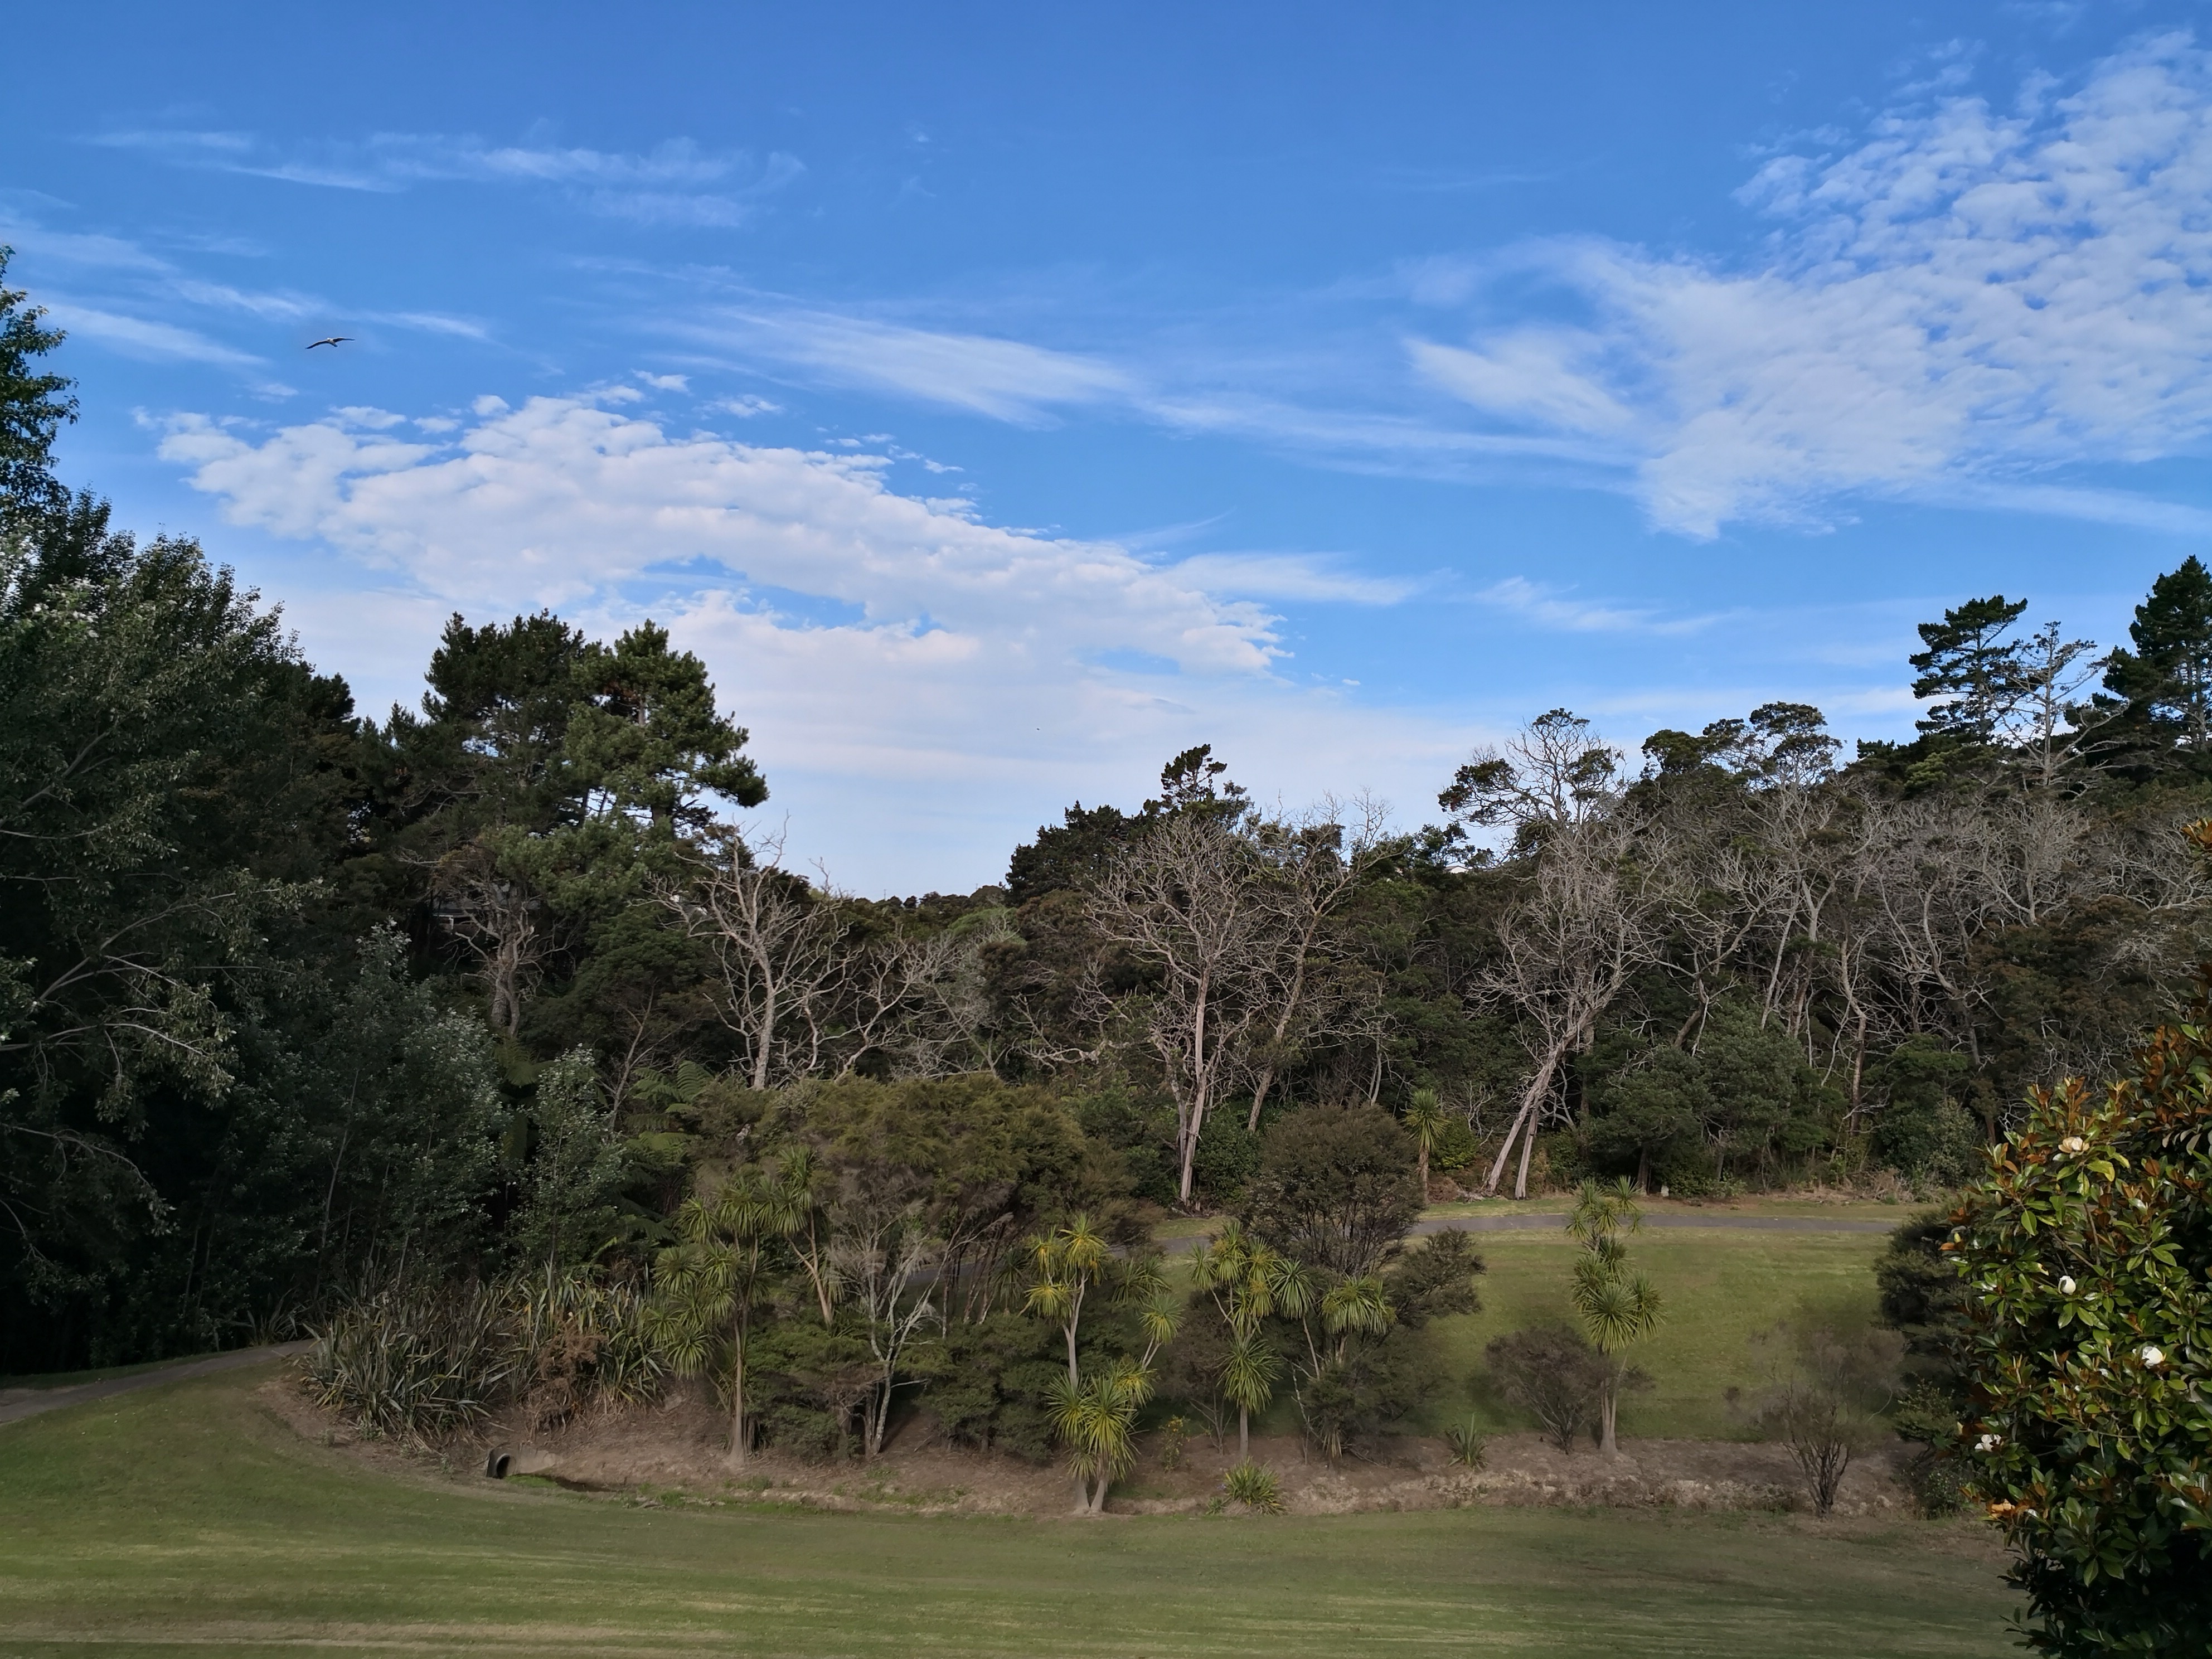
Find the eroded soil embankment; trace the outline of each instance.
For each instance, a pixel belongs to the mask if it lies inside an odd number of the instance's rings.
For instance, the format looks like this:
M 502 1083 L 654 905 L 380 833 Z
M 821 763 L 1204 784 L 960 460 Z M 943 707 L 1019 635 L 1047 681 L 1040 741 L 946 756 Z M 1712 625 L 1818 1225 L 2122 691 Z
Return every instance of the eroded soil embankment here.
M 945 1445 L 926 1415 L 908 1421 L 875 1461 L 812 1462 L 771 1450 L 755 1453 L 741 1473 L 726 1465 L 727 1419 L 701 1396 L 679 1393 L 656 1405 L 586 1413 L 558 1427 L 535 1426 L 519 1411 L 431 1452 L 366 1437 L 306 1398 L 289 1373 L 264 1386 L 262 1396 L 302 1435 L 373 1463 L 479 1480 L 489 1456 L 507 1453 L 509 1475 L 549 1478 L 573 1489 L 659 1501 L 781 1501 L 814 1508 L 1000 1515 L 1058 1515 L 1071 1508 L 1071 1482 L 1060 1468 Z M 1557 1504 L 1782 1511 L 1806 1507 L 1796 1469 L 1786 1447 L 1755 1443 L 1632 1439 L 1610 1460 L 1583 1446 L 1566 1455 L 1532 1434 L 1492 1437 L 1480 1470 L 1454 1465 L 1442 1441 L 1406 1436 L 1387 1443 L 1377 1455 L 1328 1462 L 1309 1455 L 1297 1437 L 1255 1437 L 1252 1455 L 1279 1475 L 1285 1510 L 1297 1515 L 1426 1510 L 1480 1504 Z M 1114 1490 L 1109 1511 L 1148 1514 L 1200 1512 L 1218 1498 L 1237 1450 L 1197 1437 L 1184 1445 L 1180 1468 L 1164 1468 L 1160 1437 L 1147 1437 L 1132 1474 Z M 1847 1475 L 1836 1511 L 1846 1516 L 1905 1516 L 1914 1506 L 1898 1474 L 1911 1449 L 1897 1444 L 1859 1459 Z

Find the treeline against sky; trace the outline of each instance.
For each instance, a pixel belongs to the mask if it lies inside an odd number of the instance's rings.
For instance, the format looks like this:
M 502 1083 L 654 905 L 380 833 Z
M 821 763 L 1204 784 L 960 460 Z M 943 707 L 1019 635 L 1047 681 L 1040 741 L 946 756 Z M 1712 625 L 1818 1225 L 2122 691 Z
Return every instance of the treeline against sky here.
M 1370 1108 L 1401 1120 L 1430 1177 L 1502 1190 L 1595 1174 L 1691 1194 L 1808 1180 L 1954 1182 L 2036 1083 L 2109 1073 L 2185 991 L 2212 896 L 2180 829 L 2212 803 L 2212 576 L 2192 557 L 2154 586 L 2124 648 L 2102 652 L 1994 596 L 1926 624 L 1912 668 L 1930 708 L 1915 742 L 1842 749 L 1815 708 L 1781 702 L 1622 753 L 1561 710 L 1441 780 L 1437 823 L 1406 833 L 1359 799 L 1261 811 L 1206 747 L 1171 758 L 1151 800 L 1073 807 L 1012 854 L 1006 882 L 964 895 L 872 901 L 834 890 L 757 823 L 768 789 L 697 660 L 649 622 L 603 642 L 548 614 L 446 629 L 419 708 L 370 719 L 289 642 L 272 611 L 186 539 L 139 540 L 50 469 L 70 386 L 40 365 L 58 340 L 18 294 L 0 298 L 0 1373 L 129 1360 L 240 1343 L 412 1274 L 460 1279 L 592 1261 L 611 1272 L 671 1245 L 684 1199 L 773 1141 L 854 1187 L 894 1179 L 969 1231 L 948 1277 L 990 1318 L 998 1269 L 1030 1231 L 1082 1211 L 1126 1243 L 1164 1206 L 1237 1206 L 1288 1179 L 1268 1172 L 1270 1134 L 1308 1108 Z

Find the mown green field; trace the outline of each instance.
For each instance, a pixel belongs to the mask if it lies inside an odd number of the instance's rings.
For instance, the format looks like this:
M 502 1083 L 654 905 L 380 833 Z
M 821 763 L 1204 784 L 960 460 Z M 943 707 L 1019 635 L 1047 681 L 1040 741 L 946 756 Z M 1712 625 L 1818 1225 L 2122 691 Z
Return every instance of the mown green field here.
M 2012 1651 L 2004 1623 L 2012 1602 L 1978 1528 L 1937 1523 L 1824 1527 L 1802 1519 L 1492 1509 L 1354 1517 L 978 1521 L 658 1507 L 487 1483 L 374 1473 L 294 1435 L 252 1397 L 264 1370 L 171 1385 L 0 1427 L 0 1652 L 9 1655 L 346 1654 L 1121 1655 L 1129 1656 L 1541 1653 L 1546 1655 L 1993 1656 Z
M 1628 1240 L 1632 1264 L 1649 1275 L 1663 1299 L 1662 1328 L 1632 1355 L 1654 1380 L 1651 1392 L 1631 1396 L 1621 1410 L 1623 1434 L 1699 1438 L 1735 1438 L 1748 1431 L 1724 1400 L 1730 1385 L 1754 1393 L 1763 1380 L 1762 1361 L 1750 1339 L 1800 1308 L 1815 1308 L 1847 1319 L 1869 1317 L 1876 1303 L 1871 1267 L 1887 1244 L 1881 1234 L 1760 1232 L 1683 1229 L 1640 1231 Z M 1571 1319 L 1567 1291 L 1577 1247 L 1562 1232 L 1497 1231 L 1474 1236 L 1489 1269 L 1478 1281 L 1484 1304 L 1481 1313 L 1439 1324 L 1455 1376 L 1468 1377 L 1481 1364 L 1483 1346 L 1495 1335 L 1534 1323 Z M 1475 1395 L 1472 1407 L 1492 1431 L 1528 1427 L 1494 1401 Z M 1431 1428 L 1468 1413 L 1470 1395 L 1438 1401 Z

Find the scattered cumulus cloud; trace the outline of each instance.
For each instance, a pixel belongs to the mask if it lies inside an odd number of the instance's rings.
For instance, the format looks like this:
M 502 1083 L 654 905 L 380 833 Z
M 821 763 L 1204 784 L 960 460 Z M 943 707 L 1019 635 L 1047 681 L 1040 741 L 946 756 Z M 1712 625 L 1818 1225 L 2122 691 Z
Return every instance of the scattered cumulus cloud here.
M 1583 324 L 1508 326 L 1462 345 L 1418 338 L 1408 348 L 1416 374 L 1502 422 L 1610 446 L 1656 525 L 1705 538 L 1729 520 L 1820 523 L 1836 498 L 1857 492 L 1940 501 L 2033 481 L 2064 465 L 2141 461 L 2194 450 L 2212 424 L 2212 58 L 2185 35 L 2169 33 L 2101 61 L 2069 96 L 2036 82 L 2009 113 L 1956 92 L 1968 60 L 1955 52 L 1921 67 L 1917 107 L 1881 117 L 1850 147 L 1769 160 L 1741 193 L 1776 226 L 1759 259 L 1738 266 L 1586 240 L 1553 243 L 1533 254 L 1588 315 Z M 2112 514 L 2112 500 L 2061 494 L 2014 497 L 2034 509 Z
M 945 841 L 916 843 L 915 869 L 942 880 L 946 848 L 994 845 L 950 799 L 988 782 L 994 811 L 1028 817 L 1119 777 L 1133 799 L 1167 753 L 1211 740 L 1237 756 L 1242 777 L 1285 787 L 1430 790 L 1468 741 L 1464 726 L 1437 717 L 1360 708 L 1339 690 L 1294 686 L 1283 673 L 1276 619 L 1255 594 L 1389 602 L 1396 585 L 1364 580 L 1337 562 L 1274 554 L 1202 556 L 1162 567 L 1115 543 L 1049 536 L 987 524 L 967 501 L 915 498 L 888 487 L 883 457 L 752 446 L 705 434 L 678 436 L 592 397 L 477 400 L 474 419 L 450 434 L 366 407 L 266 432 L 193 415 L 170 421 L 159 451 L 234 522 L 331 548 L 372 570 L 384 613 L 414 618 L 424 652 L 447 610 L 495 617 L 543 603 L 594 628 L 621 627 L 648 609 L 708 661 L 726 703 L 752 726 L 769 775 L 805 777 L 808 800 L 847 804 L 814 823 L 811 843 L 837 852 L 836 820 L 868 821 L 889 785 L 915 790 L 918 811 L 943 815 Z M 295 620 L 344 629 L 343 606 L 312 600 Z M 1034 823 L 1008 821 L 991 833 L 1027 835 Z

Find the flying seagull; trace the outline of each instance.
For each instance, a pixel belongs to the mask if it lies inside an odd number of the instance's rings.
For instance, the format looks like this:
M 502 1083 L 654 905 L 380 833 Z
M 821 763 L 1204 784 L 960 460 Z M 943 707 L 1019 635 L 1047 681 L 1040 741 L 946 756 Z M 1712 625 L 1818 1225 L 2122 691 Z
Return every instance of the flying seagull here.
M 333 348 L 341 343 L 350 342 L 354 337 L 328 337 L 312 343 L 305 349 L 313 349 L 320 346 L 330 346 Z

